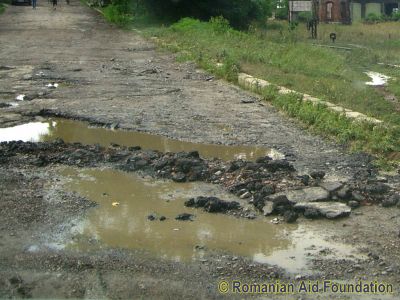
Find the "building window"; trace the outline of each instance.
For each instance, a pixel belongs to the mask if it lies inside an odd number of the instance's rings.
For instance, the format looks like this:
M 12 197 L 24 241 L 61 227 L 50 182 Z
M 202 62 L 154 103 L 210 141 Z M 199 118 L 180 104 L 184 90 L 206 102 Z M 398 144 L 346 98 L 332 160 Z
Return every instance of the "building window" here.
M 328 20 L 332 20 L 332 16 L 333 4 L 332 2 L 328 2 L 326 5 L 326 19 Z
M 347 12 L 346 3 L 344 2 L 339 3 L 341 4 L 341 9 L 340 9 L 342 21 L 345 21 L 347 18 Z

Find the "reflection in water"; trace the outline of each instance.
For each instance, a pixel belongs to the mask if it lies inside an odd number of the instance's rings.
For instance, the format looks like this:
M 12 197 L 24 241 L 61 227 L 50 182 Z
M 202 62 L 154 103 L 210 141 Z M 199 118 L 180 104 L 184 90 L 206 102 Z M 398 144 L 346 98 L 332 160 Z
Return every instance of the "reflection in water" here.
M 269 155 L 276 157 L 282 158 L 282 154 L 274 150 L 259 147 L 241 146 L 229 146 L 210 144 L 199 144 L 175 140 L 160 136 L 132 131 L 120 130 L 114 130 L 89 126 L 86 122 L 62 119 L 55 119 L 44 122 L 30 123 L 20 126 L 4 129 L 0 129 L 0 141 L 20 140 L 43 141 L 50 141 L 56 138 L 60 138 L 67 142 L 79 142 L 83 144 L 99 144 L 103 146 L 108 146 L 113 143 L 125 146 L 140 146 L 144 149 L 156 150 L 164 152 L 176 152 L 197 150 L 203 158 L 208 158 L 216 157 L 225 160 L 231 160 L 240 158 L 250 160 L 254 160 L 258 157 Z
M 33 122 L 31 123 L 25 124 L 7 128 L 0 128 L 0 142 L 4 142 L 8 141 L 19 140 L 26 142 L 33 141 L 31 142 L 36 142 L 41 140 L 43 136 L 48 135 L 50 128 L 53 124 L 53 122 L 48 122 L 44 123 L 40 122 Z
M 214 195 L 228 200 L 235 196 L 223 193 L 217 186 L 200 183 L 187 183 L 183 184 L 142 178 L 138 176 L 114 170 L 87 170 L 79 172 L 72 169 L 65 169 L 62 174 L 69 177 L 68 189 L 75 191 L 92 200 L 98 202 L 99 206 L 91 211 L 82 228 L 82 235 L 93 238 L 109 246 L 133 249 L 144 249 L 159 256 L 175 260 L 181 260 L 185 261 L 201 257 L 205 252 L 196 250 L 196 246 L 205 247 L 210 250 L 216 250 L 252 258 L 259 262 L 265 262 L 283 267 L 292 273 L 305 269 L 307 261 L 307 252 L 317 252 L 323 247 L 332 245 L 321 238 L 316 237 L 302 226 L 283 224 L 278 226 L 270 223 L 270 219 L 264 217 L 253 220 L 241 219 L 226 215 L 206 213 L 199 209 L 185 208 L 183 202 L 187 199 L 194 196 L 203 195 L 202 191 L 207 190 L 207 195 Z M 173 218 L 179 214 L 186 212 L 196 215 L 195 221 L 191 222 L 178 221 Z M 165 221 L 148 221 L 147 216 L 152 213 L 167 217 Z M 79 241 L 74 246 L 83 250 L 91 246 Z M 351 253 L 344 248 L 337 246 L 339 253 L 346 255 Z M 322 245 L 311 249 L 307 249 L 311 244 Z M 118 207 L 111 206 L 114 201 L 121 203 Z

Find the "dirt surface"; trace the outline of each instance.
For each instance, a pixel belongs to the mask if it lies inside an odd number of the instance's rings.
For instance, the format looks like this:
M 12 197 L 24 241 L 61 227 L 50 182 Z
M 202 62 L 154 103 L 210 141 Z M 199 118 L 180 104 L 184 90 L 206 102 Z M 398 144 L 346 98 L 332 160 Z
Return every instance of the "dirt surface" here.
M 191 64 L 176 64 L 173 55 L 157 51 L 154 45 L 134 32 L 122 31 L 105 22 L 98 13 L 74 1 L 68 6 L 62 2 L 55 11 L 43 0 L 36 10 L 22 6 L 11 6 L 0 18 L 0 102 L 0 127 L 12 126 L 33 120 L 39 115 L 55 115 L 86 120 L 99 124 L 148 132 L 199 143 L 211 143 L 257 145 L 276 149 L 283 153 L 301 174 L 321 169 L 327 173 L 326 178 L 334 180 L 352 180 L 374 174 L 369 155 L 347 154 L 339 147 L 309 134 L 266 103 L 261 102 L 254 96 L 198 70 Z M 61 248 L 55 241 L 72 239 L 70 229 L 96 205 L 75 193 L 64 190 L 65 179 L 58 171 L 59 165 L 71 165 L 76 168 L 88 167 L 103 168 L 105 163 L 91 163 L 93 156 L 88 152 L 78 152 L 79 162 L 71 160 L 71 147 L 52 152 L 52 144 L 45 144 L 41 149 L 13 148 L 9 145 L 2 146 L 0 161 L 0 297 L 69 298 L 108 298 L 115 299 L 138 298 L 221 298 L 216 285 L 220 279 L 237 279 L 243 282 L 265 282 L 333 279 L 345 281 L 374 280 L 393 284 L 396 293 L 387 295 L 344 295 L 320 293 L 316 295 L 300 294 L 281 296 L 286 299 L 342 298 L 363 299 L 398 299 L 400 279 L 400 212 L 398 207 L 383 208 L 377 204 L 360 208 L 344 219 L 315 223 L 314 229 L 315 235 L 326 234 L 336 241 L 341 241 L 358 249 L 364 256 L 355 260 L 325 258 L 324 252 L 310 259 L 310 268 L 316 272 L 312 275 L 292 274 L 271 265 L 254 263 L 251 259 L 223 253 L 209 252 L 205 261 L 177 262 L 156 258 L 143 251 L 102 247 L 87 252 Z M 387 181 L 393 192 L 399 191 L 399 175 L 393 174 L 379 180 Z M 117 168 L 116 162 L 108 161 L 107 167 Z M 297 223 L 314 224 L 310 221 L 300 218 Z M 20 95 L 25 95 L 23 102 L 15 99 Z M 14 151 L 15 155 L 6 156 L 7 151 Z M 58 83 L 56 88 L 47 85 Z M 265 296 L 272 299 L 277 296 Z

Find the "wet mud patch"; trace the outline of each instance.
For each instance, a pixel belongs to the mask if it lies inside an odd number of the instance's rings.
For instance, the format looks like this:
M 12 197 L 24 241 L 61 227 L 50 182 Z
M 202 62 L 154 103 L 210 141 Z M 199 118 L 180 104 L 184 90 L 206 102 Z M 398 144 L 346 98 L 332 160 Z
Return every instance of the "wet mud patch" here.
M 249 160 L 254 160 L 259 157 L 270 155 L 275 158 L 284 158 L 283 154 L 274 149 L 269 149 L 260 147 L 242 146 L 230 146 L 210 144 L 199 144 L 171 139 L 161 136 L 138 132 L 122 130 L 115 130 L 116 124 L 111 124 L 109 128 L 105 128 L 93 126 L 86 122 L 59 118 L 55 118 L 40 122 L 34 122 L 10 128 L 0 128 L 0 142 L 5 141 L 19 140 L 36 142 L 45 141 L 51 141 L 57 139 L 61 139 L 67 143 L 81 143 L 85 145 L 92 145 L 97 144 L 106 147 L 112 144 L 117 144 L 122 146 L 131 147 L 137 146 L 147 150 L 155 150 L 163 152 L 198 151 L 201 156 L 205 158 L 218 158 L 224 160 L 244 159 Z
M 203 261 L 212 253 L 223 253 L 232 256 L 243 256 L 255 262 L 278 266 L 292 273 L 311 273 L 309 266 L 311 258 L 319 255 L 325 251 L 328 258 L 354 259 L 361 256 L 353 248 L 331 241 L 327 242 L 328 237 L 314 232 L 310 224 L 295 225 L 289 224 L 276 225 L 271 222 L 272 218 L 260 218 L 253 220 L 242 219 L 229 215 L 205 212 L 184 206 L 185 200 L 196 195 L 203 194 L 220 197 L 229 201 L 242 201 L 217 186 L 203 183 L 188 183 L 182 184 L 166 181 L 161 181 L 109 169 L 100 170 L 96 169 L 79 170 L 68 168 L 61 171 L 62 175 L 68 178 L 66 188 L 96 202 L 98 206 L 89 212 L 86 220 L 76 227 L 76 236 L 67 247 L 81 251 L 93 250 L 100 246 L 148 251 L 155 256 L 176 261 Z M 193 219 L 185 221 L 177 220 L 176 216 L 184 213 L 192 215 Z

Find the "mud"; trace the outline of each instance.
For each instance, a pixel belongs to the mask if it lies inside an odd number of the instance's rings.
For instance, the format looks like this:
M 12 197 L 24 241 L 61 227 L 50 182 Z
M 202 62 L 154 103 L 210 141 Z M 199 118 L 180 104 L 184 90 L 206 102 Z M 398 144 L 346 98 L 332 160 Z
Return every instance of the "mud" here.
M 283 154 L 273 149 L 268 149 L 260 147 L 242 146 L 230 146 L 210 144 L 199 144 L 171 139 L 162 136 L 138 132 L 122 130 L 118 130 L 93 126 L 86 122 L 58 118 L 54 118 L 40 122 L 33 122 L 6 128 L 0 128 L 0 142 L 5 141 L 15 141 L 19 140 L 36 142 L 60 139 L 68 143 L 81 143 L 85 145 L 91 145 L 98 144 L 102 146 L 108 146 L 111 144 L 117 144 L 123 146 L 132 147 L 137 146 L 143 149 L 165 152 L 198 151 L 201 156 L 205 158 L 219 158 L 227 161 L 236 159 L 255 160 L 259 157 L 268 156 L 275 158 L 284 158 Z
M 209 80 L 210 76 L 190 63 L 176 64 L 173 55 L 161 51 L 134 32 L 122 31 L 107 23 L 95 12 L 72 0 L 71 6 L 61 5 L 54 11 L 43 1 L 36 10 L 22 6 L 10 6 L 0 19 L 0 127 L 10 127 L 33 122 L 44 123 L 43 117 L 60 117 L 85 121 L 97 126 L 156 134 L 165 138 L 199 144 L 232 145 L 262 149 L 273 149 L 285 155 L 286 163 L 280 165 L 294 168 L 280 170 L 271 162 L 230 163 L 218 160 L 204 160 L 189 154 L 166 153 L 115 146 L 104 148 L 95 145 L 67 144 L 58 140 L 51 143 L 1 143 L 0 170 L 0 298 L 159 298 L 174 299 L 198 298 L 213 299 L 225 297 L 218 292 L 217 286 L 220 279 L 263 282 L 333 279 L 342 281 L 375 280 L 393 283 L 396 293 L 388 295 L 318 294 L 320 299 L 397 299 L 399 295 L 400 260 L 399 253 L 399 208 L 387 201 L 400 190 L 398 173 L 378 174 L 371 164 L 373 157 L 360 153 L 350 154 L 339 146 L 307 133 L 297 124 L 254 96 L 220 80 Z M 165 180 L 167 186 L 183 185 L 195 185 L 192 197 L 217 195 L 221 198 L 243 196 L 243 189 L 255 196 L 263 185 L 273 185 L 274 193 L 320 185 L 317 179 L 303 177 L 315 171 L 326 173 L 324 181 L 342 182 L 350 188 L 361 207 L 354 210 L 349 217 L 336 220 L 308 220 L 300 212 L 295 224 L 284 224 L 279 210 L 273 216 L 265 217 L 256 209 L 259 202 L 243 197 L 241 210 L 219 214 L 206 213 L 200 208 L 181 207 L 177 213 L 188 212 L 199 217 L 193 221 L 181 221 L 182 230 L 170 232 L 167 225 L 176 224 L 175 211 L 159 211 L 169 218 L 164 221 L 141 220 L 142 228 L 150 229 L 161 225 L 141 247 L 134 247 L 125 232 L 118 229 L 122 237 L 116 242 L 106 226 L 100 238 L 88 229 L 105 224 L 99 214 L 110 199 L 99 195 L 97 185 L 85 176 L 78 181 L 73 175 L 93 172 L 98 175 L 105 168 L 126 176 L 145 176 Z M 214 233 L 225 246 L 210 242 L 203 250 L 197 236 L 184 235 L 181 240 L 181 254 L 174 253 L 169 239 L 157 244 L 157 232 L 181 233 L 190 228 L 199 229 L 202 219 L 225 226 L 249 228 L 246 232 L 225 241 L 219 230 Z M 112 200 L 104 214 L 126 210 L 128 220 L 130 211 L 124 200 Z M 314 299 L 316 295 L 281 295 L 282 299 Z M 166 257 L 161 257 L 153 252 L 158 249 L 165 249 Z M 232 241 L 241 243 L 246 251 L 240 252 Z M 192 251 L 196 259 L 174 259 L 170 257 L 189 257 Z M 124 189 L 113 189 L 105 194 L 123 193 Z M 92 192 L 79 188 L 85 184 L 93 187 Z M 175 161 L 191 160 L 190 167 Z M 114 217 L 125 228 L 124 217 Z M 334 190 L 329 200 L 340 195 Z M 243 298 L 243 295 L 227 295 L 231 298 Z M 83 227 L 92 220 L 97 225 Z M 20 95 L 26 95 L 22 101 L 15 100 Z M 280 295 L 265 295 L 272 300 Z M 214 184 L 213 189 L 207 187 L 205 182 Z M 193 250 L 192 244 L 199 244 L 200 248 Z M 170 183 L 171 179 L 185 183 Z M 65 166 L 72 169 L 65 174 Z

